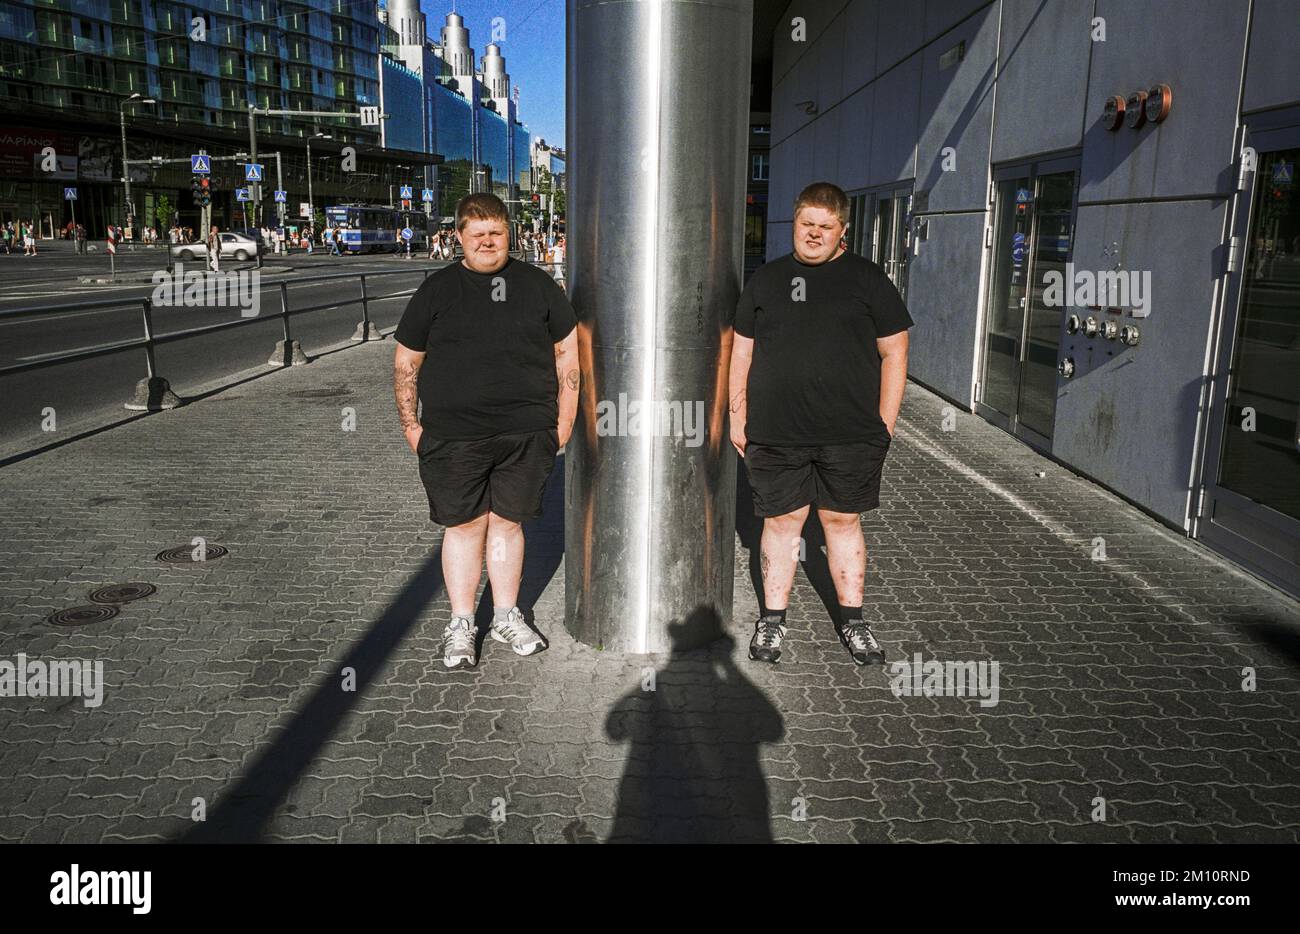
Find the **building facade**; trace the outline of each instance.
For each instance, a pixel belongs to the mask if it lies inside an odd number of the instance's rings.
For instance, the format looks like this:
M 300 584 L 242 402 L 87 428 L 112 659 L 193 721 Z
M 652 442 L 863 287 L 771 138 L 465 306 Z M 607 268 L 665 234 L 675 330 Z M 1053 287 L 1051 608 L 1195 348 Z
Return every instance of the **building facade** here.
M 241 228 L 253 219 L 235 191 L 245 186 L 239 154 L 248 151 L 250 109 L 312 111 L 313 115 L 256 116 L 259 161 L 267 167 L 260 218 L 273 219 L 283 209 L 287 223 L 297 223 L 308 200 L 307 157 L 312 157 L 312 195 L 318 210 L 326 203 L 390 204 L 400 185 L 434 188 L 435 211 L 445 214 L 469 190 L 492 190 L 517 203 L 527 170 L 528 132 L 519 119 L 500 48 L 491 45 L 478 72 L 459 16 L 450 13 L 442 44 L 427 41 L 417 0 L 391 0 L 392 11 L 345 0 L 0 0 L 0 220 L 34 219 L 48 237 L 70 225 L 73 214 L 98 238 L 108 224 L 165 227 L 174 221 L 196 227 L 199 213 L 190 193 L 189 156 L 202 150 L 217 158 L 213 165 L 213 222 Z M 334 113 L 356 114 L 368 106 L 387 115 L 376 126 Z M 276 189 L 285 190 L 285 207 L 277 209 L 271 199 Z M 129 178 L 132 210 L 128 211 L 124 175 Z M 75 208 L 64 195 L 76 189 Z
M 920 382 L 1280 586 L 1300 592 L 1300 202 L 1293 174 L 1300 157 L 1300 17 L 1292 0 L 932 0 L 914 3 L 828 0 L 787 4 L 772 34 L 771 172 L 767 256 L 789 252 L 793 197 L 808 182 L 831 179 L 852 194 L 849 246 L 879 262 L 902 290 L 917 324 L 912 334 L 911 374 Z
M 436 212 L 445 222 L 453 216 L 456 202 L 470 191 L 491 191 L 506 201 L 513 213 L 529 185 L 528 159 L 530 134 L 519 119 L 517 92 L 512 88 L 505 58 L 496 42 L 487 45 L 477 67 L 469 30 L 458 12 L 447 13 L 436 42 L 428 36 L 427 21 L 417 0 L 391 0 L 380 16 L 389 31 L 383 45 L 384 54 L 399 60 L 422 79 L 425 137 L 442 157 L 441 164 L 427 168 L 423 183 L 434 191 Z

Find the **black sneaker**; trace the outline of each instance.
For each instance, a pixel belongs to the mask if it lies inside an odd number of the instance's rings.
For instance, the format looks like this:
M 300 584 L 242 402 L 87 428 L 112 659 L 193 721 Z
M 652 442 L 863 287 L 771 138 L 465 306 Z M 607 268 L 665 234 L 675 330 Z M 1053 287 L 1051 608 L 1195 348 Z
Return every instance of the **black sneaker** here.
M 749 651 L 751 659 L 772 663 L 778 662 L 781 656 L 783 640 L 787 629 L 778 617 L 762 617 L 755 623 L 756 630 L 750 644 Z
M 884 651 L 866 623 L 860 620 L 853 620 L 839 628 L 839 634 L 842 642 L 849 651 L 854 661 L 859 665 L 883 665 L 886 659 Z

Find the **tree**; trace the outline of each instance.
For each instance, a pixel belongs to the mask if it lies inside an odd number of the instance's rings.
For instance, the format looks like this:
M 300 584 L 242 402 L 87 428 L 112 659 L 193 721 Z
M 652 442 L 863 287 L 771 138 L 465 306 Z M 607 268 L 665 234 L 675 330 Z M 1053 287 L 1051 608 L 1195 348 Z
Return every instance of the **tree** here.
M 165 195 L 157 197 L 155 204 L 155 217 L 158 230 L 163 233 L 171 228 L 174 210 L 169 197 Z

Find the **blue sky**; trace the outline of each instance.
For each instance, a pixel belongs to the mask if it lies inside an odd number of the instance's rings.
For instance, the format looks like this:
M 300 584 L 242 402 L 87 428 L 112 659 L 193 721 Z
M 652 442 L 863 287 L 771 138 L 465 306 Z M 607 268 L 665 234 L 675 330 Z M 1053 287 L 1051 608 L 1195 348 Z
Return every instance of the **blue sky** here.
M 453 7 L 464 18 L 477 64 L 492 36 L 491 20 L 499 16 L 505 20 L 505 41 L 500 43 L 512 84 L 520 86 L 520 118 L 529 128 L 534 137 L 541 136 L 554 145 L 563 145 L 565 125 L 565 0 L 421 0 L 430 39 L 437 41 L 446 15 Z

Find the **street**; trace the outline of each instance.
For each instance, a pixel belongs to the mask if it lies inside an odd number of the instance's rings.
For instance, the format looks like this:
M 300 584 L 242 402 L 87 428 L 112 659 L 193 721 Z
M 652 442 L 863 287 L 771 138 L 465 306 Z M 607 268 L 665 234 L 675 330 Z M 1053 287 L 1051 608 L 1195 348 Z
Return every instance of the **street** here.
M 349 342 L 362 317 L 360 277 L 312 283 L 309 277 L 341 273 L 384 273 L 366 281 L 371 319 L 382 332 L 395 327 L 407 300 L 426 272 L 445 263 L 387 255 L 334 257 L 320 249 L 311 255 L 267 256 L 257 281 L 258 323 L 160 346 L 156 352 L 157 370 L 183 399 L 270 369 L 267 362 L 281 334 L 282 285 L 292 309 L 334 303 L 339 306 L 291 317 L 291 333 L 309 358 L 327 347 Z M 36 361 L 61 354 L 140 338 L 143 333 L 140 301 L 153 295 L 155 286 L 144 277 L 167 266 L 162 248 L 124 251 L 118 255 L 119 284 L 96 285 L 79 281 L 84 276 L 106 274 L 106 254 L 75 255 L 69 243 L 57 243 L 33 257 L 0 256 L 0 367 Z M 0 392 L 20 403 L 7 405 L 0 414 L 0 458 L 20 454 L 81 431 L 101 427 L 133 415 L 122 408 L 147 370 L 143 349 L 133 349 L 74 363 L 0 376 Z M 240 310 L 229 303 L 216 307 L 155 307 L 152 317 L 156 336 L 239 318 Z M 49 314 L 4 321 L 2 313 L 20 308 L 51 308 Z M 121 302 L 120 307 L 88 311 L 67 305 L 109 299 Z M 252 273 L 257 263 L 224 261 L 220 271 Z M 181 271 L 202 271 L 202 264 L 181 264 Z M 55 413 L 52 431 L 48 409 Z

